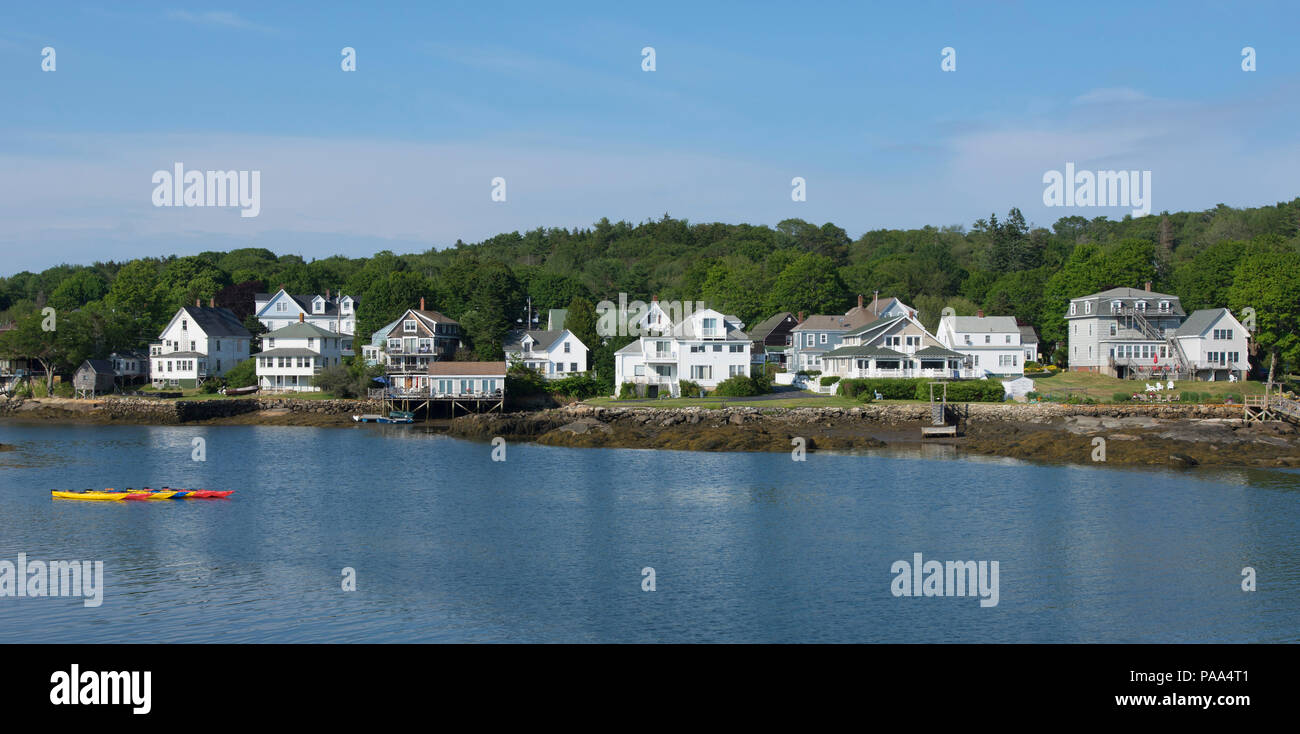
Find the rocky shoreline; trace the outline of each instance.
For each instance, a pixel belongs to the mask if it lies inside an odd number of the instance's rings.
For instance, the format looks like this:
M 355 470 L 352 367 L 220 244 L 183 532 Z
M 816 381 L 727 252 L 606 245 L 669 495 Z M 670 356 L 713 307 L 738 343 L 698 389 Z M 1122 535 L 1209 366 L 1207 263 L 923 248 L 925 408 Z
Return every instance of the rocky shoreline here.
M 1300 433 L 1294 425 L 1279 422 L 1243 424 L 1240 409 L 1228 406 L 1071 406 L 1055 404 L 973 404 L 961 437 L 923 440 L 927 443 L 944 443 L 968 453 L 1056 463 L 1142 465 L 1189 467 L 1199 465 L 1278 467 L 1300 466 Z M 463 416 L 450 421 L 448 434 L 472 440 L 490 440 L 494 436 L 555 446 L 602 448 L 637 448 L 728 451 L 792 451 L 799 437 L 808 450 L 856 450 L 922 443 L 920 428 L 928 424 L 929 408 L 922 404 L 868 405 L 856 408 L 724 409 L 679 408 L 671 409 L 601 407 L 580 404 L 537 413 Z
M 1058 463 L 1090 464 L 1104 462 L 1118 465 L 1300 467 L 1300 428 L 1284 422 L 1243 424 L 1240 407 L 1216 405 L 1129 405 L 971 404 L 960 437 L 924 440 L 949 445 L 959 452 Z M 637 448 L 706 451 L 791 452 L 801 440 L 807 450 L 855 451 L 921 444 L 920 428 L 930 420 L 928 404 L 871 404 L 850 408 L 672 408 L 597 406 L 578 403 L 539 411 L 469 415 L 427 425 L 455 437 L 484 441 L 497 437 L 546 445 L 587 448 Z M 125 398 L 82 400 L 54 399 L 0 399 L 0 420 L 106 424 L 353 426 L 352 414 L 381 412 L 382 405 L 372 401 L 253 398 L 190 401 Z

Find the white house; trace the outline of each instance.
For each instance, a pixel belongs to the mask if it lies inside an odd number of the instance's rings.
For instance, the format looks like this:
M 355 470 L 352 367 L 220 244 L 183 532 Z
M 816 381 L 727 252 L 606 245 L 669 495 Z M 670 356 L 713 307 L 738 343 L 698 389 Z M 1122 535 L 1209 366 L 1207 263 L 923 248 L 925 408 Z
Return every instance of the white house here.
M 976 316 L 945 316 L 941 318 L 936 336 L 943 346 L 969 358 L 968 366 L 979 375 L 1008 376 L 1023 376 L 1027 352 L 1022 342 L 1022 332 L 1013 316 L 985 316 L 983 311 L 978 311 Z
M 327 289 L 325 295 L 292 295 L 282 288 L 274 294 L 259 293 L 254 296 L 254 311 L 257 318 L 270 332 L 301 321 L 341 335 L 345 346 L 344 355 L 352 355 L 356 320 L 356 311 L 360 300 L 344 294 L 333 294 Z
M 675 324 L 655 299 L 638 322 L 643 336 L 615 353 L 615 389 L 626 383 L 634 385 L 638 393 L 652 398 L 665 394 L 679 396 L 679 380 L 688 380 L 710 390 L 729 377 L 749 374 L 751 343 L 749 336 L 742 331 L 742 323 L 711 308 L 683 315 Z
M 342 362 L 344 336 L 309 323 L 304 320 L 275 330 L 262 336 L 263 351 L 256 355 L 256 371 L 259 388 L 263 391 L 285 391 L 316 392 L 320 389 L 312 384 L 313 377 L 326 367 L 339 366 Z
M 555 330 L 519 330 L 510 332 L 505 341 L 504 348 L 507 364 L 522 363 L 552 379 L 563 377 L 569 374 L 587 371 L 589 349 L 567 329 Z
M 194 387 L 209 377 L 222 376 L 237 364 L 249 357 L 251 335 L 230 309 L 215 306 L 211 301 L 207 308 L 196 302 L 196 306 L 180 308 L 160 334 L 159 341 L 150 345 L 150 361 L 149 374 L 154 387 L 178 386 L 183 387 Z
M 1244 381 L 1249 370 L 1248 353 L 1248 333 L 1244 326 L 1225 308 L 1195 310 L 1175 332 L 1175 338 L 1198 379 L 1213 380 L 1236 378 Z
M 140 351 L 123 351 L 110 353 L 108 360 L 112 363 L 116 377 L 124 383 L 143 382 L 149 378 L 150 357 L 147 353 Z
M 964 366 L 965 356 L 947 348 L 921 325 L 911 311 L 902 315 L 886 316 L 845 333 L 840 346 L 822 354 L 821 359 L 823 377 L 860 378 L 901 377 L 907 378 L 926 377 L 953 379 L 979 376 L 973 370 Z

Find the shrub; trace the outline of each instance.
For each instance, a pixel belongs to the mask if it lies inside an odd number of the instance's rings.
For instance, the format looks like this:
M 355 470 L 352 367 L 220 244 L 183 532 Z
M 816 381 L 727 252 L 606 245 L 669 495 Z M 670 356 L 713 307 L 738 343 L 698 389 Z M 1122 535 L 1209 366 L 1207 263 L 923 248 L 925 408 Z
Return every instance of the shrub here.
M 519 397 L 543 394 L 549 392 L 550 388 L 545 378 L 541 373 L 522 364 L 516 364 L 508 368 L 505 380 L 505 389 L 507 394 L 515 397 Z
M 1112 401 L 1116 403 L 1128 402 L 1131 401 L 1131 394 L 1123 392 L 1116 392 L 1112 394 Z
M 883 399 L 916 399 L 918 389 L 922 388 L 929 380 L 918 378 L 847 378 L 839 381 L 837 391 L 839 395 L 847 397 L 856 397 L 865 392 L 873 397 L 878 391 Z
M 1179 397 L 1180 402 L 1191 403 L 1197 403 L 1202 399 L 1199 393 L 1192 391 L 1183 391 Z
M 822 370 L 800 370 L 795 374 L 799 376 L 812 377 L 818 376 L 822 374 Z
M 222 380 L 219 378 L 209 378 L 200 385 L 200 391 L 205 394 L 215 394 L 222 388 Z
M 728 397 L 747 397 L 762 394 L 754 379 L 745 375 L 736 375 L 720 382 L 714 391 L 714 395 Z
M 588 373 L 574 373 L 559 379 L 551 381 L 545 381 L 544 389 L 552 394 L 572 397 L 581 400 L 596 396 L 600 393 L 601 387 L 597 380 Z
M 834 385 L 842 379 L 838 376 L 824 376 L 826 377 L 821 377 L 819 381 L 821 386 L 827 386 Z
M 698 383 L 688 380 L 681 379 L 683 380 L 679 380 L 679 392 L 682 397 L 694 397 L 700 394 L 701 388 Z
M 948 402 L 1003 402 L 1005 395 L 1005 389 L 999 380 L 984 380 L 960 381 L 946 383 L 947 397 Z M 917 380 L 914 397 L 919 400 L 930 400 L 929 380 Z M 935 386 L 934 391 L 936 399 L 942 395 L 942 388 Z
M 233 388 L 247 387 L 256 384 L 256 357 L 252 357 L 239 363 L 226 372 L 225 377 L 226 386 Z
M 1030 391 L 1026 393 L 1026 398 L 1032 400 L 1037 400 L 1041 398 L 1041 394 L 1036 391 Z
M 863 403 L 869 403 L 874 402 L 874 393 L 864 391 L 857 394 L 856 397 L 857 401 Z
M 1024 371 L 1038 370 L 1042 367 L 1038 362 L 1030 360 L 1023 363 L 1023 367 Z
M 624 400 L 637 398 L 637 392 L 634 384 L 629 382 L 625 382 L 620 385 L 617 399 Z

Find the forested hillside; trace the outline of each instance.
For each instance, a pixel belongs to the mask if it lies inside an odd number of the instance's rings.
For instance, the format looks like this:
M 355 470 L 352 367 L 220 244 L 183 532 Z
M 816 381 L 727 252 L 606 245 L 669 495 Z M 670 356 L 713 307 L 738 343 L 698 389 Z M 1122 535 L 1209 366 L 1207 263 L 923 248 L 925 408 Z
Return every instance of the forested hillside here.
M 44 305 L 58 310 L 61 361 L 66 365 L 122 347 L 138 347 L 150 341 L 178 306 L 210 297 L 248 317 L 254 291 L 285 287 L 295 294 L 340 291 L 361 297 L 359 335 L 367 335 L 425 296 L 427 304 L 462 321 L 475 355 L 499 359 L 501 338 L 522 315 L 529 295 L 535 309 L 568 307 L 576 297 L 594 303 L 626 292 L 629 298 L 698 300 L 754 324 L 777 311 L 839 313 L 852 306 L 858 294 L 896 296 L 917 308 L 924 323 L 933 328 L 944 305 L 968 315 L 980 308 L 991 314 L 1011 314 L 1039 329 L 1046 354 L 1065 335 L 1063 316 L 1068 298 L 1115 286 L 1152 287 L 1181 296 L 1188 311 L 1209 306 L 1254 307 L 1259 314 L 1260 341 L 1295 367 L 1300 351 L 1295 335 L 1300 308 L 1300 198 L 1273 206 L 1171 213 L 1119 221 L 1070 215 L 1047 228 L 1030 228 L 1017 209 L 961 227 L 869 231 L 855 240 L 839 226 L 786 219 L 774 228 L 742 224 L 692 223 L 668 217 L 639 224 L 602 220 L 586 230 L 540 229 L 414 254 L 398 255 L 385 251 L 368 258 L 329 257 L 310 261 L 257 248 L 186 256 L 53 267 L 40 273 L 21 272 L 0 280 L 0 321 L 30 326 Z M 12 334 L 0 339 L 0 349 L 12 353 L 31 346 Z

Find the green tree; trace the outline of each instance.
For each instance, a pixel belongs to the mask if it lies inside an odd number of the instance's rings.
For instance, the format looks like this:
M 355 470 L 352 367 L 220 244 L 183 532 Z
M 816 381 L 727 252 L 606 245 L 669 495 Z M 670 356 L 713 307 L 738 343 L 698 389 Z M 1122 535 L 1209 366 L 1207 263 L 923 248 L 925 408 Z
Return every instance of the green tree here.
M 1273 385 L 1279 359 L 1287 366 L 1295 365 L 1300 358 L 1300 253 L 1271 251 L 1248 255 L 1239 262 L 1233 273 L 1233 282 L 1228 292 L 1228 301 L 1233 312 L 1239 314 L 1246 308 L 1254 308 L 1256 323 L 1255 340 L 1262 352 L 1267 352 L 1269 359 L 1268 386 Z
M 793 312 L 822 313 L 844 313 L 849 296 L 831 258 L 810 253 L 801 257 L 786 268 L 776 278 L 769 293 L 767 312 L 786 310 Z

